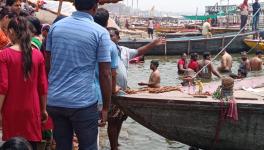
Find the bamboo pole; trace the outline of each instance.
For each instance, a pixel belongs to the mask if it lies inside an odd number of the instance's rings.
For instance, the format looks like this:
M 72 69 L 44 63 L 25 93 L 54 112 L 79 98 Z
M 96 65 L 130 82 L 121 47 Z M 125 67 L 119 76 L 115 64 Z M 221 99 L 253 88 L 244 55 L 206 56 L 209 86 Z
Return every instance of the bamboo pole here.
M 61 12 L 63 0 L 59 0 L 59 4 L 57 14 L 57 16 L 60 16 L 61 14 Z

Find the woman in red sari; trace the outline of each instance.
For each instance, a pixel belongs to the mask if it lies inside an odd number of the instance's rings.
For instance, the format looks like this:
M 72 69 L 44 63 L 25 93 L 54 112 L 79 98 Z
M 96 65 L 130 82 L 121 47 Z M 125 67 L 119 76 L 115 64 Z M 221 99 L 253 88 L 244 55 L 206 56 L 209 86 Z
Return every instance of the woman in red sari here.
M 27 19 L 20 17 L 16 17 L 11 19 L 7 29 L 9 38 L 14 45 L 9 48 L 7 48 L 0 52 L 0 109 L 2 113 L 3 139 L 5 141 L 13 137 L 17 136 L 25 138 L 31 143 L 34 150 L 36 149 L 37 143 L 41 141 L 42 137 L 41 130 L 41 123 L 45 123 L 48 117 L 46 110 L 47 81 L 45 69 L 45 64 L 43 56 L 40 51 L 31 48 L 31 38 Z

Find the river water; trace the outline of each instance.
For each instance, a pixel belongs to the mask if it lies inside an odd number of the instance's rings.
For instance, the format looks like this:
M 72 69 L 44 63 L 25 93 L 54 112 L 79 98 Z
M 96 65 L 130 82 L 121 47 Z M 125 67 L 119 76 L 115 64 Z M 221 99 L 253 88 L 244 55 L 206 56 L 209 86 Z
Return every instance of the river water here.
M 129 118 L 123 124 L 119 139 L 120 146 L 119 149 L 122 150 L 188 150 L 189 146 L 175 141 L 169 141 L 148 129 L 139 124 L 135 121 Z M 140 87 L 136 84 L 142 81 L 147 82 L 151 71 L 149 68 L 151 60 L 155 59 L 160 61 L 159 69 L 161 74 L 161 85 L 166 86 L 170 86 L 168 85 L 174 86 L 180 83 L 177 72 L 177 61 L 179 58 L 179 56 L 172 56 L 164 57 L 166 56 L 161 57 L 153 56 L 149 56 L 145 58 L 145 63 L 139 64 L 131 64 L 129 67 L 128 81 L 130 88 L 134 89 Z M 102 150 L 109 150 L 109 142 L 106 133 L 106 129 L 101 129 L 102 138 L 101 142 Z M 234 55 L 233 62 L 232 72 L 236 74 L 238 68 L 240 59 L 239 55 Z M 215 68 L 220 64 L 219 60 L 215 60 L 213 64 L 214 64 Z M 212 80 L 218 80 L 215 76 Z M 264 75 L 263 71 L 259 74 Z M 250 77 L 252 74 L 249 74 Z

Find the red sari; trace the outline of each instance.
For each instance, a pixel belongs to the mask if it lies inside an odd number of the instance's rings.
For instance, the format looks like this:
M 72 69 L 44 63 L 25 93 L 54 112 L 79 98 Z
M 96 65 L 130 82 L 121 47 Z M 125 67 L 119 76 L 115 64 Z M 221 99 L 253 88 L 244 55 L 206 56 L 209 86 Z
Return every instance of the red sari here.
M 29 141 L 41 141 L 42 137 L 41 130 L 40 101 L 40 96 L 47 95 L 47 81 L 45 69 L 45 64 L 44 59 L 40 51 L 34 49 L 32 52 L 32 70 L 29 79 L 25 80 L 23 71 L 22 52 L 16 51 L 10 48 L 5 48 L 0 54 L 0 94 L 6 95 L 3 106 L 2 110 L 3 126 L 3 135 L 2 139 L 6 141 L 7 140 L 15 136 L 20 136 L 25 138 Z

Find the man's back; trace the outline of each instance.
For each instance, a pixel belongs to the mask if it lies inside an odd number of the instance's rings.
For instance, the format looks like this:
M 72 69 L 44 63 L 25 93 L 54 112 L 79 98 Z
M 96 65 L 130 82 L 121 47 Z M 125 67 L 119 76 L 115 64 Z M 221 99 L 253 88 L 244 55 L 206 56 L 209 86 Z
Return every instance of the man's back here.
M 258 71 L 262 70 L 262 60 L 256 56 L 254 57 L 250 60 L 251 71 Z
M 149 20 L 148 23 L 148 28 L 153 29 L 154 29 L 154 25 L 153 20 Z
M 232 66 L 232 56 L 226 52 L 225 53 L 222 57 L 222 68 L 226 70 L 231 70 Z
M 200 73 L 199 75 L 201 78 L 210 79 L 211 79 L 212 75 L 212 71 L 210 65 L 209 65 L 203 69 Z M 206 60 L 202 60 L 198 62 L 199 66 L 199 71 L 201 69 L 206 65 L 210 63 L 212 61 Z
M 49 90 L 48 99 L 49 97 L 48 105 L 61 107 L 74 108 L 87 107 L 97 102 L 96 90 L 94 81 L 95 77 L 95 66 L 97 62 L 110 62 L 110 52 L 108 48 L 110 45 L 110 38 L 108 32 L 103 28 L 93 22 L 92 16 L 87 13 L 77 11 L 73 13 L 73 15 L 58 22 L 52 27 L 49 33 L 47 44 L 47 50 L 51 51 L 51 70 L 49 76 Z

